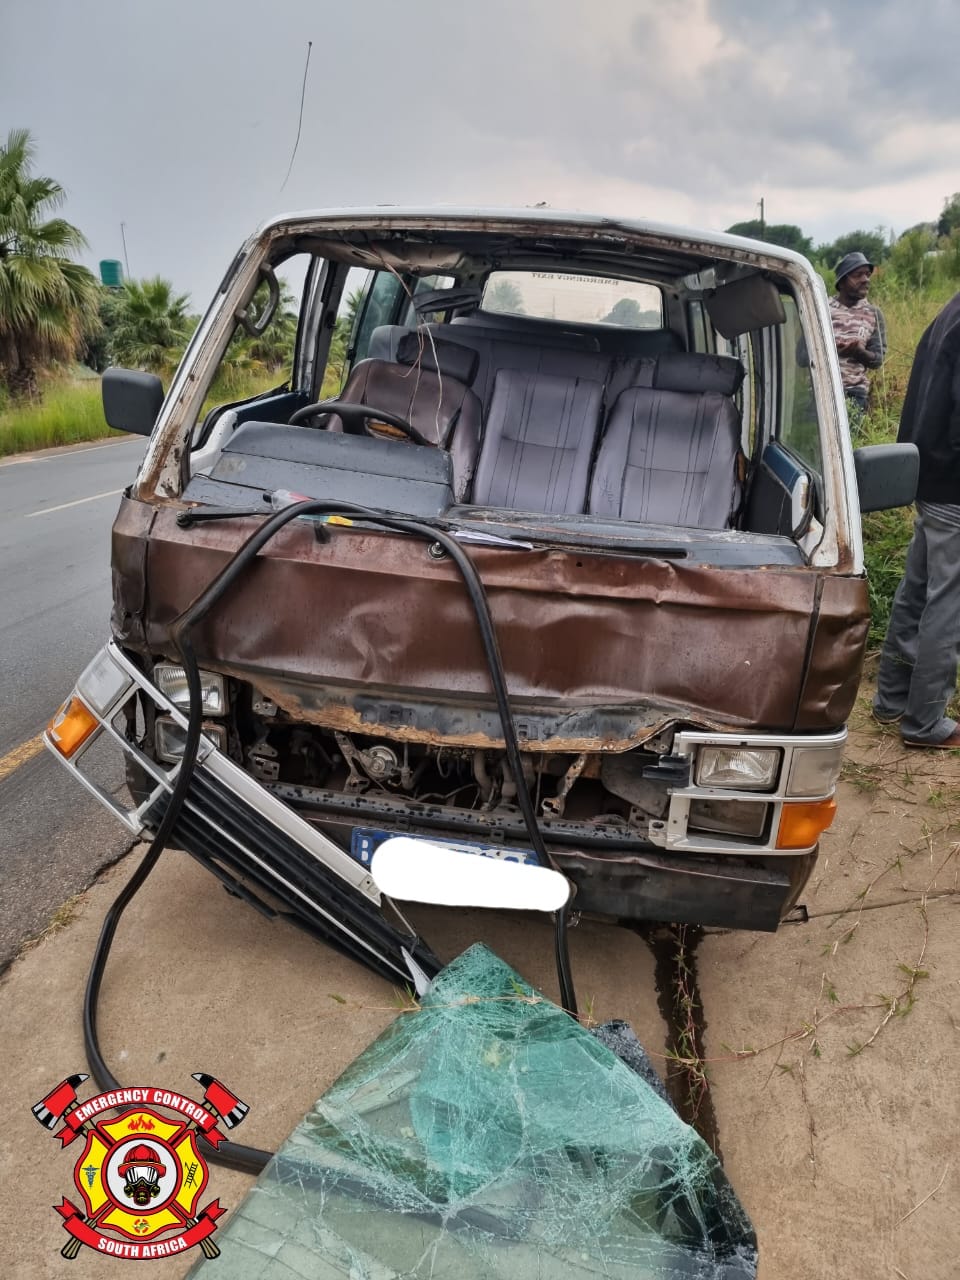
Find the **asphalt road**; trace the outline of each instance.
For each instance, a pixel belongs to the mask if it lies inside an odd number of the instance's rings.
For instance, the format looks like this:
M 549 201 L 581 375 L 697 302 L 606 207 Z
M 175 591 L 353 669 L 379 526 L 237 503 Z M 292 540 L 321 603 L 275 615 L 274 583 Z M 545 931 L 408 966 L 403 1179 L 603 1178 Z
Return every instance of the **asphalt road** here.
M 127 439 L 15 457 L 0 462 L 0 830 L 0 969 L 16 952 L 24 940 L 41 932 L 62 903 L 89 885 L 99 869 L 119 856 L 131 844 L 126 831 L 94 800 L 81 790 L 38 743 L 38 735 L 70 690 L 77 675 L 108 636 L 110 604 L 110 531 L 122 491 L 133 479 L 146 445 L 142 439 Z M 97 781 L 113 790 L 123 784 L 119 770 L 104 773 Z

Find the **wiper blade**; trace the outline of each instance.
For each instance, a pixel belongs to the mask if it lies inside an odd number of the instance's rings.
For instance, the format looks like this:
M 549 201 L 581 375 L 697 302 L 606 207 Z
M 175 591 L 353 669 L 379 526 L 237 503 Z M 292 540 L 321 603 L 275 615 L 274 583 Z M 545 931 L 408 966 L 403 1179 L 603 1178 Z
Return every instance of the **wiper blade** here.
M 506 547 L 517 549 L 533 549 L 533 542 L 506 536 L 491 534 L 485 532 L 466 529 L 453 529 L 452 534 L 459 542 L 468 544 L 487 545 Z
M 264 507 L 254 508 L 209 507 L 193 507 L 180 512 L 176 515 L 176 522 L 179 527 L 185 528 L 196 523 L 253 516 L 265 516 L 272 515 L 273 511 L 269 508 Z

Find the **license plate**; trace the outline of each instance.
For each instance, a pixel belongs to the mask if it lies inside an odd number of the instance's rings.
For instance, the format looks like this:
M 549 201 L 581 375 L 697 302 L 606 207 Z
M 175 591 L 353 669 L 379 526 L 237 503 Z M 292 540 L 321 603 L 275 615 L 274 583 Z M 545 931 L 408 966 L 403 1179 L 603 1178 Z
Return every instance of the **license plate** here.
M 538 865 L 536 855 L 530 850 L 511 848 L 479 842 L 439 839 L 419 835 L 415 837 L 428 843 L 444 847 L 456 852 L 517 862 Z M 350 853 L 362 865 L 369 866 L 376 847 L 385 840 L 400 833 L 375 829 L 353 828 Z

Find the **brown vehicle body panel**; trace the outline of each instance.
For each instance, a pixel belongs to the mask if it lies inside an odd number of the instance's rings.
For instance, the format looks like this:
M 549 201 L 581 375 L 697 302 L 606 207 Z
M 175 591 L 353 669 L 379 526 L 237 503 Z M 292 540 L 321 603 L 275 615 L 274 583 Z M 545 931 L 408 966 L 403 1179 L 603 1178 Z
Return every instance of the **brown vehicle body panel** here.
M 574 732 L 537 740 L 536 750 L 625 750 L 677 719 L 713 727 L 777 731 L 828 730 L 844 724 L 856 694 L 869 615 L 865 581 L 796 567 L 726 569 L 672 560 L 554 548 L 533 550 L 469 547 L 469 553 L 484 580 L 515 707 L 579 711 Z M 369 705 L 361 718 L 355 698 L 373 691 L 427 701 L 492 705 L 486 665 L 472 608 L 455 565 L 429 557 L 426 544 L 393 534 L 336 527 L 322 544 L 310 524 L 298 520 L 281 531 L 198 629 L 193 640 L 200 663 L 247 678 L 297 719 L 372 734 L 466 745 L 499 745 L 496 737 L 458 737 L 454 728 L 432 733 L 371 721 Z M 180 529 L 175 505 L 155 506 L 126 498 L 113 528 L 114 632 L 121 645 L 145 653 L 175 656 L 170 625 L 227 563 L 260 521 L 237 519 Z M 622 711 L 635 713 L 632 733 L 624 735 Z

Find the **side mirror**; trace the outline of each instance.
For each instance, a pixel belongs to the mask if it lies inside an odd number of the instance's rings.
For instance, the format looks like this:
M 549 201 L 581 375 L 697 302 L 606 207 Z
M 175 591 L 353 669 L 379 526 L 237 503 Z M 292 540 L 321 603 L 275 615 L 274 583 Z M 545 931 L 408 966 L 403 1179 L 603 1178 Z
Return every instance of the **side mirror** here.
M 502 859 L 464 853 L 427 841 L 401 836 L 388 839 L 378 846 L 371 861 L 371 874 L 378 888 L 385 894 L 398 899 L 447 906 L 466 906 L 554 912 L 563 909 L 571 896 L 572 886 L 565 876 L 549 868 Z
M 157 419 L 165 394 L 161 380 L 155 374 L 115 367 L 110 367 L 103 373 L 101 385 L 104 415 L 109 426 L 114 429 L 150 437 Z
M 910 505 L 915 501 L 919 471 L 919 455 L 916 445 L 895 443 L 862 447 L 853 451 L 860 503 L 860 510 L 864 513 Z

